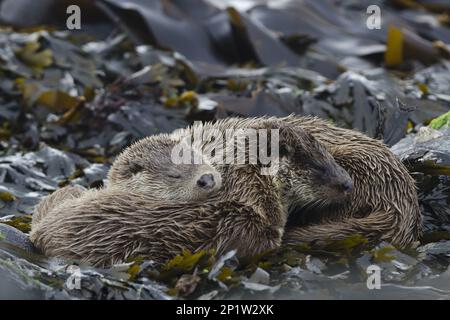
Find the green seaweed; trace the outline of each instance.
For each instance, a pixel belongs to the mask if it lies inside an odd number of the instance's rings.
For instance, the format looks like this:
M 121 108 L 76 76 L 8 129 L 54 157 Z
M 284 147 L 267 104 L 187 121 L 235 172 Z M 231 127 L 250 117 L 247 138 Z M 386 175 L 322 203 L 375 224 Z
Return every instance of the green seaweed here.
M 357 249 L 362 247 L 368 243 L 368 240 L 363 235 L 359 234 L 349 235 L 346 239 L 338 240 L 328 241 L 326 245 L 325 246 L 325 250 L 333 252 L 341 252 L 345 253 L 349 256 L 352 255 L 352 252 Z
M 0 221 L 0 223 L 6 224 L 11 226 L 25 233 L 29 233 L 31 230 L 32 215 L 25 215 L 23 216 L 16 216 L 9 220 L 5 221 Z
M 134 281 L 136 280 L 138 276 L 141 271 L 141 267 L 140 263 L 134 263 L 128 268 L 127 273 L 130 277 L 129 279 L 130 281 Z
M 51 49 L 45 49 L 40 52 L 41 46 L 40 42 L 35 41 L 31 41 L 26 43 L 23 47 L 19 49 L 15 52 L 17 57 L 24 63 L 31 68 L 37 73 L 40 73 L 45 68 L 49 66 L 53 63 L 53 55 Z
M 5 191 L 1 191 L 0 194 L 0 200 L 7 202 L 12 202 L 16 200 L 16 197 L 11 193 Z
M 230 280 L 232 279 L 232 277 L 234 270 L 228 267 L 222 267 L 222 268 L 218 276 L 217 277 L 218 280 L 225 283 Z
M 395 260 L 395 256 L 389 255 L 389 253 L 396 249 L 392 246 L 386 246 L 381 248 L 372 250 L 373 260 L 374 263 L 391 262 L 394 258 Z
M 167 263 L 163 268 L 167 270 L 176 269 L 187 272 L 193 270 L 205 257 L 209 260 L 212 252 L 210 251 L 202 250 L 195 253 L 191 253 L 188 249 L 184 249 L 181 255 L 176 256 Z
M 440 175 L 450 175 L 450 166 L 444 165 L 439 164 L 436 160 L 432 159 L 425 159 L 419 163 L 415 163 L 411 166 L 411 170 L 418 171 L 431 175 L 435 176 Z
M 159 272 L 155 270 L 148 271 L 147 273 L 150 278 L 163 282 L 173 287 L 179 278 L 181 276 L 185 274 L 191 274 L 197 271 L 200 276 L 208 273 L 215 261 L 213 250 L 203 250 L 193 253 L 186 249 L 181 254 L 174 257 L 161 267 Z
M 447 113 L 440 115 L 442 116 L 437 117 L 430 122 L 429 126 L 437 130 L 443 127 L 444 126 L 449 126 L 450 124 L 450 111 L 447 112 Z
M 450 240 L 450 232 L 448 231 L 433 231 L 435 232 L 430 232 L 423 235 L 422 239 L 422 243 L 425 244 L 433 242 L 437 242 L 443 240 Z

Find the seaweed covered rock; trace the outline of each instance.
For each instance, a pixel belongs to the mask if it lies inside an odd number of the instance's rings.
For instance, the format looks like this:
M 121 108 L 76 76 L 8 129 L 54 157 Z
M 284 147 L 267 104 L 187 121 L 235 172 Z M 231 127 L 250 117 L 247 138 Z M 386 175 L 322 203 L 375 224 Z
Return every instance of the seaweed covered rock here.
M 450 239 L 450 229 L 448 225 L 450 220 L 450 126 L 443 126 L 438 130 L 428 127 L 423 127 L 419 129 L 418 133 L 409 135 L 396 144 L 391 149 L 404 163 L 413 174 L 417 182 L 419 198 L 425 223 L 425 227 L 424 242 L 433 242 L 444 239 Z

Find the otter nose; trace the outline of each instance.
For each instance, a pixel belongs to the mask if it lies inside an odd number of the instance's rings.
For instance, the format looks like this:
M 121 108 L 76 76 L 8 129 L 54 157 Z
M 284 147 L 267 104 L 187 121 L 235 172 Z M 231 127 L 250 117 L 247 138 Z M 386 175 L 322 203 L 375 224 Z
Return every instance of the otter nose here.
M 343 191 L 348 193 L 352 191 L 353 189 L 353 182 L 350 180 L 348 180 L 344 182 L 341 185 L 341 187 Z
M 203 174 L 197 181 L 197 185 L 202 188 L 209 189 L 214 187 L 215 185 L 214 176 L 211 174 Z

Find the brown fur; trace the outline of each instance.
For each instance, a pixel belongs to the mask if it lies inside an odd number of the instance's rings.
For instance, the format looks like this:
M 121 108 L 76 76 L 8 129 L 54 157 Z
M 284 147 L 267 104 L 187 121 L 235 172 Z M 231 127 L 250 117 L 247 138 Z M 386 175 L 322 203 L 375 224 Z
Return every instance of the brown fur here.
M 127 149 L 118 157 L 110 171 L 108 187 L 100 190 L 91 190 L 74 196 L 70 187 L 64 188 L 43 200 L 37 209 L 30 236 L 32 242 L 47 255 L 81 259 L 102 267 L 139 255 L 160 263 L 180 252 L 184 248 L 193 250 L 214 248 L 219 254 L 236 248 L 239 255 L 253 255 L 280 246 L 287 214 L 287 202 L 292 194 L 285 195 L 276 176 L 261 175 L 259 165 L 240 165 L 218 166 L 222 179 L 220 192 L 212 193 L 207 197 L 191 190 L 192 177 L 213 169 L 208 165 L 174 165 L 166 162 L 172 144 L 166 141 L 178 141 L 180 137 L 191 133 L 191 128 L 186 131 L 180 131 L 170 136 L 157 136 L 144 139 Z M 268 121 L 257 121 L 251 125 L 260 128 L 280 128 L 281 144 L 290 150 L 284 163 L 295 163 L 299 171 L 314 172 L 309 167 L 325 168 L 333 174 L 325 182 L 319 174 L 310 175 L 311 182 L 321 182 L 326 191 L 337 199 L 344 199 L 346 194 L 339 189 L 340 184 L 348 180 L 348 174 L 338 166 L 329 153 L 310 135 L 300 129 L 286 128 L 272 119 Z M 208 124 L 211 128 L 237 126 L 241 125 L 232 119 L 230 123 Z M 175 171 L 181 177 L 179 181 L 168 180 L 167 171 L 173 176 Z M 188 199 L 189 192 L 194 195 L 192 199 Z M 179 188 L 190 191 L 180 192 Z M 303 161 L 296 161 L 300 156 Z M 43 213 L 43 208 L 49 212 Z
M 284 118 L 249 118 L 245 119 L 235 118 L 221 120 L 214 124 L 215 128 L 242 127 L 257 127 L 259 123 L 264 123 L 268 121 L 280 122 L 313 135 L 315 139 L 323 145 L 341 167 L 349 173 L 353 181 L 353 190 L 348 201 L 337 202 L 330 189 L 323 186 L 323 182 L 312 179 L 310 167 L 297 168 L 295 163 L 289 162 L 281 168 L 278 178 L 283 189 L 282 194 L 291 193 L 291 198 L 288 204 L 297 207 L 291 209 L 297 211 L 297 216 L 292 217 L 296 223 L 287 225 L 283 243 L 290 244 L 305 242 L 325 243 L 331 240 L 344 239 L 351 235 L 358 234 L 365 236 L 371 242 L 386 240 L 400 247 L 408 247 L 418 240 L 422 232 L 422 222 L 415 183 L 405 167 L 383 143 L 354 130 L 345 129 L 334 126 L 328 122 L 314 117 L 289 116 Z M 334 176 L 332 172 L 323 172 L 322 177 Z M 304 166 L 305 157 L 295 159 Z M 333 194 L 339 196 L 339 192 Z
M 414 182 L 404 167 L 382 143 L 357 132 L 335 127 L 320 119 L 293 116 L 287 118 L 227 119 L 205 126 L 221 129 L 233 127 L 256 128 L 284 127 L 280 121 L 295 129 L 281 135 L 281 143 L 291 148 L 289 157 L 282 159 L 279 174 L 275 176 L 262 176 L 258 165 L 216 166 L 222 177 L 222 186 L 219 192 L 191 201 L 186 200 L 186 193 L 178 194 L 175 201 L 170 201 L 169 187 L 153 195 L 154 176 L 138 172 L 144 167 L 153 166 L 155 159 L 161 159 L 161 149 L 151 144 L 155 138 L 147 138 L 138 143 L 139 148 L 128 148 L 114 165 L 110 173 L 110 185 L 104 189 L 82 193 L 76 200 L 70 194 L 68 201 L 63 201 L 64 188 L 43 201 L 54 203 L 39 206 L 37 220 L 33 219 L 31 240 L 48 255 L 80 259 L 104 266 L 138 255 L 161 263 L 184 249 L 215 248 L 221 253 L 236 248 L 240 255 L 252 255 L 281 245 L 288 210 L 299 209 L 291 215 L 301 217 L 299 223 L 287 225 L 283 240 L 285 244 L 342 239 L 358 232 L 373 241 L 386 240 L 401 246 L 408 246 L 418 239 L 421 231 L 421 220 Z M 348 177 L 329 155 L 351 175 L 354 186 L 349 202 L 337 201 L 346 197 L 339 187 Z M 179 131 L 162 139 L 175 139 L 191 133 L 191 129 Z M 164 162 L 158 169 L 168 168 Z M 136 162 L 139 169 L 133 173 Z M 180 167 L 183 173 L 187 167 Z
M 350 175 L 355 186 L 350 196 L 350 200 L 341 207 L 335 208 L 326 206 L 306 212 L 298 212 L 305 216 L 302 224 L 287 227 L 284 237 L 284 244 L 295 244 L 299 242 L 306 242 L 317 241 L 321 243 L 331 240 L 343 239 L 354 234 L 361 234 L 373 242 L 385 240 L 400 247 L 408 247 L 418 240 L 422 232 L 422 222 L 415 183 L 405 167 L 383 143 L 356 131 L 336 127 L 327 122 L 317 118 L 291 116 L 283 120 L 296 127 L 299 127 L 310 133 L 325 146 L 335 159 Z M 296 180 L 288 178 L 291 182 Z
M 36 206 L 33 213 L 32 220 L 35 225 L 44 217 L 48 214 L 48 212 L 54 208 L 58 205 L 68 200 L 79 198 L 86 190 L 84 187 L 76 185 L 77 186 L 68 186 L 58 190 L 54 192 L 50 195 L 46 197 L 41 201 Z
M 157 201 L 183 202 L 190 201 L 200 201 L 206 199 L 219 190 L 222 184 L 220 172 L 209 163 L 207 158 L 203 158 L 203 164 L 176 164 L 172 163 L 171 154 L 172 149 L 179 143 L 179 139 L 166 134 L 162 134 L 142 139 L 123 151 L 116 159 L 108 174 L 108 185 L 120 187 L 125 191 L 140 193 L 153 197 Z M 201 188 L 196 185 L 196 181 L 204 174 L 210 174 L 214 177 L 215 185 L 212 189 L 207 189 Z M 198 150 L 193 149 L 192 152 L 197 154 Z

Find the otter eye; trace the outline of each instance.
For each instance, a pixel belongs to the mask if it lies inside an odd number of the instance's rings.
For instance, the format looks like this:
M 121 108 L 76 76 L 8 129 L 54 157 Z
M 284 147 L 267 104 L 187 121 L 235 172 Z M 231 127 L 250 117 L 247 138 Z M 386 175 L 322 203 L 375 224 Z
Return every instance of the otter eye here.
M 312 167 L 315 171 L 322 175 L 327 173 L 328 172 L 328 168 L 326 166 L 318 164 L 313 164 Z
M 167 173 L 167 176 L 171 178 L 177 179 L 181 178 L 181 174 L 172 172 Z
M 129 164 L 130 172 L 133 174 L 135 174 L 143 170 L 143 167 L 140 165 L 136 163 L 131 163 Z

